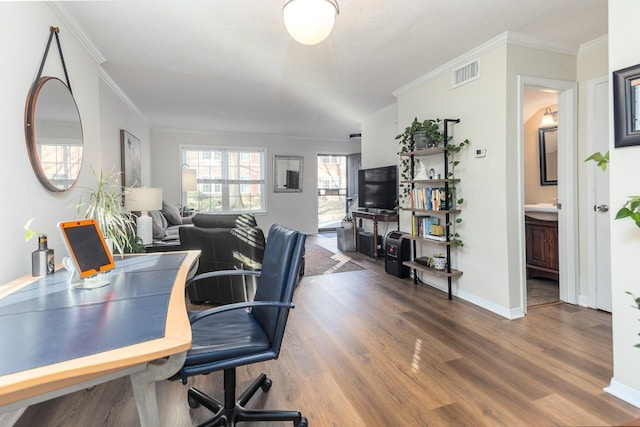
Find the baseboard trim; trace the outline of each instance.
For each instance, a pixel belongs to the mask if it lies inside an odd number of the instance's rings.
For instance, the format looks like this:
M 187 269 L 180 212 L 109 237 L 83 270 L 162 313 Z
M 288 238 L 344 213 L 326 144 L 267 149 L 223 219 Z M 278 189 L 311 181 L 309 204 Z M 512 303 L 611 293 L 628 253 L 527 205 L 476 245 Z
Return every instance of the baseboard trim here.
M 0 426 L 7 427 L 11 427 L 16 423 L 27 408 L 22 408 L 8 412 L 0 414 Z
M 632 388 L 612 378 L 609 386 L 604 388 L 603 390 L 608 393 L 630 404 L 640 408 L 640 391 Z
M 498 305 L 494 303 L 462 290 L 458 290 L 454 294 L 460 298 L 473 304 L 511 320 L 524 317 L 524 312 L 519 308 L 510 309 L 506 307 Z

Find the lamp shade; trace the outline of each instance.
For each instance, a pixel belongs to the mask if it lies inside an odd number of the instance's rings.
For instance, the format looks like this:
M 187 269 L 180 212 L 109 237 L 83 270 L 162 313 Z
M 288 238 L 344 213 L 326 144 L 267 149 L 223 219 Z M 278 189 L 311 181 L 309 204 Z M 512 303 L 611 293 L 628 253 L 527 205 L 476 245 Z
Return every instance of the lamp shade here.
M 332 30 L 334 25 L 336 16 L 339 12 L 337 4 L 332 0 L 288 0 L 283 7 L 283 16 L 286 29 L 293 38 L 301 44 L 310 45 L 318 44 L 328 37 Z
M 194 169 L 182 168 L 182 192 L 197 191 L 197 171 Z
M 141 211 L 158 210 L 162 209 L 162 188 L 138 187 L 134 188 L 128 188 L 125 197 L 125 207 L 131 211 Z

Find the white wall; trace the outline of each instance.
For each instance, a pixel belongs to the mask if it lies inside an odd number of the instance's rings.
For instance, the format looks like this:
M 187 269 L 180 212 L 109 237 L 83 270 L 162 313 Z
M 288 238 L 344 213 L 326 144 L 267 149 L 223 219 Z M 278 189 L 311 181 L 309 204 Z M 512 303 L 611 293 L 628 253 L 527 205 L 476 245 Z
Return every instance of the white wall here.
M 468 138 L 472 144 L 460 154 L 461 164 L 456 171 L 456 177 L 461 179 L 458 189 L 459 196 L 465 199 L 460 216 L 464 221 L 455 228 L 461 235 L 465 245 L 463 249 L 454 251 L 453 266 L 465 272 L 455 283 L 454 291 L 460 296 L 506 317 L 512 317 L 520 302 L 519 280 L 520 264 L 516 254 L 525 248 L 518 248 L 519 214 L 518 158 L 517 135 L 519 127 L 517 119 L 518 76 L 523 75 L 560 80 L 575 80 L 575 55 L 548 51 L 526 46 L 512 35 L 504 34 L 482 45 L 443 67 L 396 92 L 398 100 L 398 132 L 410 124 L 413 118 L 460 118 L 461 123 L 454 126 L 454 143 Z M 480 59 L 480 78 L 457 88 L 451 89 L 451 69 L 475 59 Z M 487 155 L 483 158 L 474 158 L 473 151 L 478 148 L 486 148 Z M 403 214 L 401 221 L 403 230 L 409 231 L 408 215 Z M 443 287 L 445 282 L 438 282 L 423 275 L 423 279 Z M 427 256 L 440 249 L 425 246 Z M 363 157 L 368 148 L 364 146 Z
M 54 248 L 57 261 L 65 255 L 56 226 L 59 221 L 76 217 L 76 205 L 83 186 L 92 186 L 94 182 L 89 165 L 94 165 L 99 171 L 103 159 L 108 159 L 109 167 L 119 156 L 119 126 L 126 124 L 107 121 L 108 127 L 103 121 L 101 97 L 106 93 L 100 89 L 98 65 L 62 20 L 46 2 L 0 2 L 0 37 L 3 41 L 2 53 L 8 65 L 2 67 L 1 75 L 2 95 L 0 99 L 0 134 L 3 140 L 3 154 L 0 158 L 0 178 L 4 184 L 0 192 L 4 207 L 0 211 L 0 222 L 3 226 L 3 234 L 0 240 L 0 284 L 31 272 L 30 253 L 38 246 L 34 240 L 25 244 L 23 226 L 31 218 L 35 218 L 32 228 L 48 234 L 50 246 Z M 54 193 L 47 190 L 39 183 L 32 169 L 27 155 L 24 132 L 24 113 L 27 94 L 37 73 L 48 37 L 50 24 L 60 27 L 60 39 L 74 96 L 81 116 L 84 140 L 84 163 L 78 183 L 74 189 L 64 193 Z M 57 77 L 65 80 L 54 40 L 51 46 L 43 74 Z M 111 142 L 102 141 L 106 134 L 113 135 Z M 136 120 L 131 116 L 129 123 Z
M 634 345 L 640 343 L 640 333 L 639 311 L 633 307 L 632 298 L 624 293 L 630 291 L 640 296 L 640 283 L 638 271 L 638 255 L 640 251 L 640 229 L 630 220 L 613 220 L 611 227 L 611 247 L 613 346 L 613 378 L 608 391 L 640 407 L 640 371 L 638 367 L 640 352 Z M 640 64 L 640 51 L 637 47 L 640 42 L 640 35 L 637 30 L 637 17 L 640 13 L 640 2 L 633 0 L 609 1 L 609 72 Z M 614 148 L 613 139 L 613 128 L 611 128 L 610 139 L 610 203 L 613 212 L 623 205 L 627 196 L 640 194 L 640 146 Z M 611 120 L 613 109 L 609 108 Z
M 397 104 L 394 103 L 364 119 L 361 124 L 362 134 L 362 169 L 369 168 L 392 165 L 398 163 L 398 154 L 399 148 L 398 141 L 394 138 L 398 134 L 397 113 Z
M 180 185 L 180 145 L 206 145 L 236 147 L 266 148 L 266 162 L 267 172 L 266 176 L 267 214 L 257 216 L 258 225 L 266 232 L 272 223 L 276 223 L 308 233 L 316 233 L 318 229 L 317 210 L 317 155 L 322 154 L 348 154 L 360 152 L 360 143 L 343 141 L 323 141 L 271 135 L 184 131 L 159 129 L 152 131 L 151 163 L 153 180 L 153 186 L 162 187 L 165 200 L 178 204 L 181 200 Z M 304 156 L 303 189 L 302 193 L 273 193 L 273 155 Z

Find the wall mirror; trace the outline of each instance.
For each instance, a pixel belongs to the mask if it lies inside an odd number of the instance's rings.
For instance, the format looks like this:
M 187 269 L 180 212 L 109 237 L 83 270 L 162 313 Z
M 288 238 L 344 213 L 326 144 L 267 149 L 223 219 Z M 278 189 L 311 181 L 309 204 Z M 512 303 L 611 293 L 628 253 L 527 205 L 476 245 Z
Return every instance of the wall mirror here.
M 274 192 L 302 192 L 303 168 L 303 157 L 293 156 L 280 156 L 276 155 L 274 158 Z
M 557 127 L 550 127 L 548 128 L 540 128 L 538 132 L 540 165 L 540 184 L 544 186 L 549 185 L 557 185 L 558 167 L 558 150 Z
M 81 121 L 77 106 L 71 92 L 66 84 L 58 78 L 50 77 L 41 77 L 33 86 L 27 98 L 27 103 L 25 113 L 25 132 L 28 155 L 36 176 L 47 189 L 59 192 L 69 190 L 76 182 L 80 172 L 83 156 L 83 139 Z
M 640 64 L 620 70 L 613 72 L 614 122 L 615 147 L 622 147 L 627 146 L 640 145 Z

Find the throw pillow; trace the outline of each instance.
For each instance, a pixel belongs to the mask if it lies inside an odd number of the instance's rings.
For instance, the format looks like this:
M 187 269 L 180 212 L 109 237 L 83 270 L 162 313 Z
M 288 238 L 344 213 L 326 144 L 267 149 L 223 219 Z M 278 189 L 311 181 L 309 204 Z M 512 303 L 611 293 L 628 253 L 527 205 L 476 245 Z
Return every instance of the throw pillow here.
M 167 203 L 163 200 L 162 207 L 162 213 L 166 218 L 169 224 L 174 225 L 182 225 L 182 217 L 179 210 L 177 206 Z
M 160 211 L 148 211 L 149 216 L 151 216 L 153 221 L 152 224 L 153 240 L 159 240 L 163 239 L 166 235 L 165 227 L 166 225 L 166 220 L 163 215 Z

